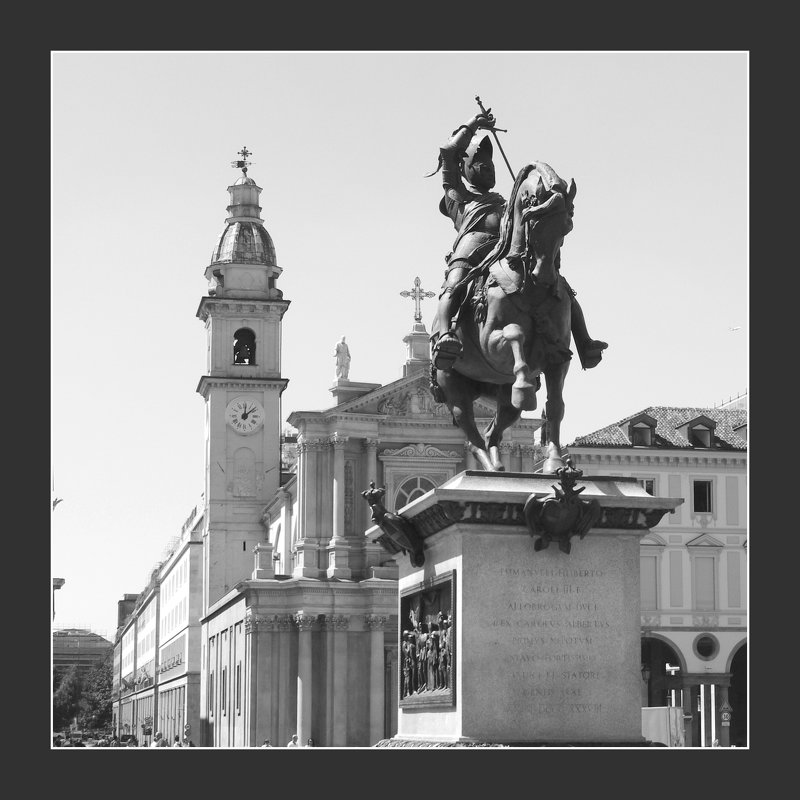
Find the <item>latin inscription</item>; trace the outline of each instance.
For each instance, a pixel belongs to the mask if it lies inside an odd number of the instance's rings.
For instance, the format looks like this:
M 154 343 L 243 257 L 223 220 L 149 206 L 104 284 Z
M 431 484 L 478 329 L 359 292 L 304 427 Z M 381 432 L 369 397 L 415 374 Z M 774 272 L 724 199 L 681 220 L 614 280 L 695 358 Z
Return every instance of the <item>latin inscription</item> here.
M 608 575 L 605 570 L 583 568 L 507 567 L 498 569 L 499 582 L 506 587 L 509 599 L 494 605 L 494 615 L 485 617 L 484 624 L 504 655 L 501 668 L 515 693 L 530 703 L 533 714 L 582 716 L 603 713 L 603 686 L 610 677 L 599 653 L 605 642 L 604 633 L 612 627 L 610 612 L 599 586 Z

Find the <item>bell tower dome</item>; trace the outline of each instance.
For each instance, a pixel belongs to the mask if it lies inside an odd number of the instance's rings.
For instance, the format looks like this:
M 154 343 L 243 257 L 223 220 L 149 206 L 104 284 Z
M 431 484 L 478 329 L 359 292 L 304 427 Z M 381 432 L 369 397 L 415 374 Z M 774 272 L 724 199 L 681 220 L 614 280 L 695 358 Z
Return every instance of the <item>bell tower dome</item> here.
M 240 298 L 279 299 L 283 294 L 274 285 L 282 270 L 277 264 L 275 247 L 260 215 L 261 209 L 259 203 L 262 190 L 247 173 L 250 162 L 245 159 L 251 154 L 245 146 L 239 153 L 243 159 L 231 163 L 242 170 L 242 175 L 228 189 L 230 199 L 226 224 L 213 250 L 210 263 L 205 272 L 209 285 L 209 296 Z

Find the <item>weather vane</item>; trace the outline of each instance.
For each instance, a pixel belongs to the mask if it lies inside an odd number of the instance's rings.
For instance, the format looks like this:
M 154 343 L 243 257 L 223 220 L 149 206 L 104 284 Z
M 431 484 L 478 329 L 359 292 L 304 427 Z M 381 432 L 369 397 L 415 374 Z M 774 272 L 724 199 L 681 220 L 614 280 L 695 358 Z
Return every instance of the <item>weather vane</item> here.
M 244 146 L 237 154 L 241 155 L 243 159 L 230 162 L 232 167 L 242 169 L 243 174 L 246 176 L 247 172 L 247 167 L 253 163 L 253 162 L 247 160 L 247 157 L 253 154 Z
M 414 320 L 418 323 L 422 321 L 421 309 L 420 304 L 422 299 L 427 298 L 434 297 L 435 293 L 430 291 L 426 292 L 421 289 L 421 282 L 419 277 L 416 277 L 414 283 L 414 288 L 409 291 L 405 290 L 400 292 L 400 295 L 404 297 L 412 297 L 415 302 L 415 311 Z

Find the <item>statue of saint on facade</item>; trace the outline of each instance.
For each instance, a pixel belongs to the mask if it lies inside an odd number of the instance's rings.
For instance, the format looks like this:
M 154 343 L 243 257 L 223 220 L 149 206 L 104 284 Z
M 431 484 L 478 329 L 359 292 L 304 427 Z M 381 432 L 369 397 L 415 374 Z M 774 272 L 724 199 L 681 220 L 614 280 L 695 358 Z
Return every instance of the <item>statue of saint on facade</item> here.
M 336 364 L 335 376 L 337 380 L 347 380 L 349 375 L 349 369 L 351 358 L 349 348 L 345 340 L 345 336 L 342 336 L 340 341 L 336 342 L 334 353 Z
M 432 372 L 431 389 L 437 402 L 446 402 L 456 423 L 467 435 L 473 453 L 484 470 L 502 471 L 498 448 L 504 431 L 518 419 L 522 411 L 536 409 L 536 395 L 544 373 L 547 388 L 545 462 L 543 471 L 553 473 L 562 466 L 560 424 L 563 418 L 563 384 L 572 354 L 568 344 L 573 339 L 584 370 L 598 365 L 607 343 L 590 338 L 579 302 L 560 270 L 560 247 L 571 229 L 576 188 L 573 180 L 568 185 L 544 161 L 527 164 L 516 176 L 509 202 L 493 190 L 495 179 L 492 141 L 481 131 L 489 130 L 497 142 L 494 116 L 477 99 L 481 110 L 453 133 L 439 152 L 444 194 L 438 209 L 452 220 L 458 236 L 449 255 L 431 338 Z M 495 398 L 498 409 L 483 438 L 476 429 L 472 405 L 481 395 Z

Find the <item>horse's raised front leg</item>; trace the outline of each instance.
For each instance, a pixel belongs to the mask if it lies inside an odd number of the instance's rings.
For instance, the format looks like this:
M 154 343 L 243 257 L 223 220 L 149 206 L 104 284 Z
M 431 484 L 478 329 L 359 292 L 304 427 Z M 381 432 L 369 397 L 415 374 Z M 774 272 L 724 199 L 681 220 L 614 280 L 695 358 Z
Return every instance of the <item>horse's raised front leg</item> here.
M 486 447 L 491 461 L 495 466 L 497 472 L 506 470 L 500 458 L 499 447 L 504 432 L 518 420 L 521 414 L 521 409 L 514 407 L 511 401 L 511 384 L 498 385 L 496 398 L 497 402 L 497 408 L 496 413 L 485 432 Z
M 502 335 L 511 348 L 514 360 L 513 371 L 516 377 L 511 389 L 511 402 L 514 407 L 520 410 L 533 410 L 537 407 L 536 394 L 536 384 L 531 381 L 531 370 L 525 360 L 524 351 L 524 333 L 519 324 L 511 323 L 502 328 Z
M 543 473 L 554 474 L 558 468 L 565 467 L 560 440 L 561 425 L 564 415 L 565 406 L 563 398 L 563 387 L 569 366 L 569 360 L 561 364 L 546 368 L 544 372 L 547 395 L 547 400 L 545 406 L 546 426 L 545 459 L 542 469 Z

